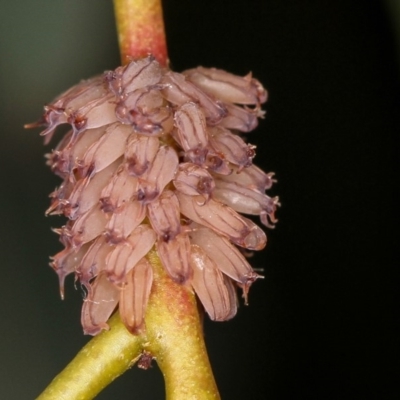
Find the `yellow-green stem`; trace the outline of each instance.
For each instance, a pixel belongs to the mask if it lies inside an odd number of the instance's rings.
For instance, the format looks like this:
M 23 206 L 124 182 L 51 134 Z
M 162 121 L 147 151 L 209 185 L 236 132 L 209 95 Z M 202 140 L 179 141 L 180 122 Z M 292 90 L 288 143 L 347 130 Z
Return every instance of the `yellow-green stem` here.
M 194 293 L 190 287 L 180 285 L 172 281 L 166 273 L 155 251 L 151 251 L 148 256 L 154 270 L 154 281 L 146 313 L 146 330 L 141 334 L 133 335 L 127 331 L 117 312 L 109 321 L 110 330 L 103 332 L 91 340 L 55 379 L 36 400 L 86 400 L 94 398 L 100 391 L 133 365 L 144 351 L 156 360 L 165 378 L 167 400 L 220 399 L 214 379 L 204 343 L 202 327 L 199 316 Z M 161 4 L 161 0 L 114 0 L 114 4 L 122 62 L 126 64 L 132 59 L 144 57 L 151 53 L 163 65 L 167 65 L 168 61 Z
M 75 358 L 50 384 L 37 400 L 65 400 L 92 399 L 105 387 L 133 365 L 145 351 L 155 358 L 164 376 L 167 400 L 187 400 L 192 399 L 213 400 L 220 399 L 208 358 L 203 336 L 202 328 L 193 291 L 188 287 L 173 282 L 166 273 L 155 251 L 151 251 L 148 256 L 154 271 L 154 281 L 145 319 L 147 329 L 139 335 L 133 335 L 127 331 L 118 314 L 114 315 L 109 322 L 110 330 L 103 332 L 91 340 L 78 354 Z
M 93 339 L 86 345 L 81 350 L 73 360 L 67 366 L 51 383 L 36 400 L 86 400 L 94 398 L 100 391 L 128 369 L 140 355 L 142 347 L 142 337 L 131 335 L 122 323 L 118 314 L 115 314 L 109 321 L 110 331 L 104 331 Z
M 151 297 L 146 314 L 147 338 L 146 349 L 156 357 L 157 363 L 162 371 L 165 380 L 167 400 L 212 399 L 220 399 L 215 383 L 203 337 L 203 331 L 194 294 L 191 289 L 173 282 L 166 273 L 156 253 L 152 251 L 148 257 L 153 267 L 155 274 Z
M 114 0 L 114 5 L 122 64 L 124 65 L 128 63 L 133 59 L 145 57 L 151 54 L 155 57 L 160 64 L 166 66 L 168 63 L 167 49 L 162 10 L 161 0 Z

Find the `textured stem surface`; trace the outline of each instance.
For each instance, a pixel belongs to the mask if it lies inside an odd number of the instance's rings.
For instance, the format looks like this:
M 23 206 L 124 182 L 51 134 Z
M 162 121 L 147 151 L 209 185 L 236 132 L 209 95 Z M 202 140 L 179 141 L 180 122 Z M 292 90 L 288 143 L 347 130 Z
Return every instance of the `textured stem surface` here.
M 166 273 L 155 251 L 151 251 L 148 256 L 154 271 L 154 281 L 146 315 L 146 330 L 138 335 L 133 335 L 127 331 L 118 314 L 114 315 L 109 321 L 110 331 L 104 331 L 89 342 L 60 374 L 59 374 L 36 400 L 85 400 L 94 398 L 100 391 L 128 369 L 138 360 L 143 352 L 156 359 L 165 379 L 167 400 L 212 399 L 220 399 L 208 358 L 195 297 L 191 289 L 173 282 Z
M 93 339 L 86 345 L 82 349 L 70 363 L 51 383 L 36 400 L 85 400 L 94 398 L 100 391 L 134 364 L 140 355 L 142 349 L 141 345 L 143 337 L 131 335 L 122 323 L 118 313 L 109 320 L 110 331 L 104 331 Z
M 220 399 L 208 358 L 195 297 L 192 288 L 175 283 L 166 273 L 155 251 L 151 251 L 148 256 L 154 271 L 154 280 L 145 319 L 146 323 L 146 331 L 136 336 L 128 332 L 117 313 L 109 321 L 110 331 L 104 331 L 90 341 L 71 362 L 51 383 L 37 399 L 42 400 L 65 400 L 92 399 L 105 387 L 133 365 L 143 353 L 147 356 L 140 361 L 143 368 L 148 364 L 148 357 L 155 358 L 164 376 L 167 400 Z M 130 60 L 145 57 L 152 54 L 163 66 L 168 64 L 161 0 L 114 0 L 114 4 L 122 63 L 127 64 Z
M 161 0 L 114 0 L 114 6 L 116 18 L 119 43 L 122 62 L 123 66 L 133 59 L 145 57 L 151 54 L 163 65 L 167 65 L 168 61 L 166 41 L 163 18 Z
M 153 267 L 155 275 L 150 302 L 148 306 L 146 317 L 147 337 L 146 349 L 156 357 L 157 362 L 165 378 L 167 400 L 212 399 L 220 399 L 215 383 L 203 337 L 203 331 L 194 294 L 191 289 L 173 282 L 166 273 L 156 253 L 152 251 L 148 257 Z

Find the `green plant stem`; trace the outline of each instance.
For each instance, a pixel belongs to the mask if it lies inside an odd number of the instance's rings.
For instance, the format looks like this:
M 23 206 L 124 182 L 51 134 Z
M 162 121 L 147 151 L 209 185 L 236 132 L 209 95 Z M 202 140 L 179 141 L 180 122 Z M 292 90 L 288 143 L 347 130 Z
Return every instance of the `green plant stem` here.
M 220 399 L 208 358 L 203 336 L 203 332 L 195 297 L 191 288 L 173 282 L 166 273 L 155 251 L 151 251 L 148 256 L 154 271 L 154 281 L 145 319 L 146 325 L 145 331 L 138 335 L 133 335 L 127 331 L 120 318 L 118 313 L 109 320 L 110 331 L 104 331 L 89 342 L 60 374 L 59 374 L 36 400 L 85 400 L 94 398 L 100 391 L 133 365 L 144 352 L 156 360 L 163 374 L 166 386 L 166 400 L 184 400 L 197 399 L 208 400 Z
M 152 294 L 146 315 L 147 341 L 146 349 L 154 355 L 165 379 L 167 400 L 212 399 L 220 399 L 214 379 L 203 337 L 203 330 L 199 315 L 195 297 L 193 291 L 189 288 L 173 282 L 166 273 L 156 253 L 152 251 L 148 257 L 153 267 L 155 277 L 152 290 Z
M 100 391 L 133 365 L 144 354 L 156 360 L 164 376 L 167 400 L 220 399 L 208 358 L 195 296 L 191 287 L 174 283 L 166 273 L 155 251 L 151 251 L 147 256 L 154 270 L 154 280 L 145 319 L 146 329 L 138 335 L 133 335 L 126 329 L 117 312 L 108 322 L 110 327 L 109 331 L 104 331 L 90 341 L 55 379 L 36 400 L 86 400 L 94 398 Z M 114 0 L 114 4 L 122 61 L 124 65 L 132 59 L 143 57 L 151 53 L 162 65 L 167 65 L 168 61 L 161 5 L 161 0 Z M 142 367 L 147 365 L 143 360 Z
M 110 331 L 104 331 L 85 345 L 77 355 L 58 376 L 57 376 L 36 400 L 85 400 L 94 398 L 100 391 L 134 364 L 140 355 L 142 347 L 142 337 L 131 335 L 122 323 L 118 313 L 109 320 Z

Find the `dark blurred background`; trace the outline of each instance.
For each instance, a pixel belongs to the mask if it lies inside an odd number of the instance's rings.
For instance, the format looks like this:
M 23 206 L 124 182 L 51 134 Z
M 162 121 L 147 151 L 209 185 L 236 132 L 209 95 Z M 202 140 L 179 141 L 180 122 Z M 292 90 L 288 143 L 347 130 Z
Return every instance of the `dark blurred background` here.
M 389 387 L 395 375 L 398 318 L 393 309 L 395 287 L 390 268 L 394 263 L 393 198 L 395 188 L 393 178 L 394 133 L 398 134 L 399 96 L 398 61 L 399 3 L 395 0 L 384 2 L 361 0 L 280 1 L 164 0 L 170 58 L 176 71 L 200 65 L 218 67 L 244 76 L 250 70 L 268 89 L 267 117 L 249 139 L 259 148 L 255 162 L 267 171 L 275 171 L 279 181 L 271 192 L 282 197 L 277 228 L 269 233 L 269 246 L 251 260 L 255 268 L 264 268 L 265 280 L 257 282 L 251 290 L 249 307 L 242 306 L 235 320 L 224 323 L 205 323 L 206 339 L 217 382 L 223 399 L 389 399 L 398 397 Z M 89 339 L 82 334 L 79 317 L 83 293 L 75 289 L 72 278 L 67 281 L 66 300 L 60 301 L 56 275 L 48 266 L 48 257 L 62 248 L 49 228 L 62 225 L 61 217 L 44 218 L 49 193 L 61 182 L 46 168 L 43 156 L 51 147 L 44 148 L 38 131 L 23 131 L 22 124 L 37 120 L 45 103 L 78 81 L 118 66 L 119 59 L 111 1 L 0 0 L 0 183 L 0 249 L 1 283 L 0 398 L 9 400 L 34 399 Z M 155 365 L 149 371 L 133 368 L 104 391 L 98 399 L 163 399 L 164 392 L 161 374 Z

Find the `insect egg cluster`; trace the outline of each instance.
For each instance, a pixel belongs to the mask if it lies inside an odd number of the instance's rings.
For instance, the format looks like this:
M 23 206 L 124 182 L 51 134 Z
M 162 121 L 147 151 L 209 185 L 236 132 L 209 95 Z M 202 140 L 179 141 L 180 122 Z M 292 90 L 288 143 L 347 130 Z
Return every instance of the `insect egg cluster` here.
M 265 173 L 253 164 L 255 148 L 244 141 L 240 135 L 254 129 L 263 113 L 260 107 L 268 95 L 261 84 L 250 75 L 239 77 L 221 70 L 201 67 L 177 73 L 161 66 L 151 57 L 147 57 L 78 84 L 46 106 L 44 116 L 46 143 L 50 140 L 56 127 L 61 124 L 70 124 L 71 129 L 48 157 L 48 165 L 64 181 L 51 195 L 51 204 L 47 214 L 64 214 L 69 221 L 57 231 L 65 248 L 53 257 L 51 264 L 58 275 L 62 295 L 65 277 L 72 273 L 86 289 L 87 295 L 82 307 L 82 322 L 85 333 L 94 335 L 108 327 L 107 321 L 117 306 L 127 328 L 134 333 L 144 328 L 144 316 L 153 281 L 153 269 L 146 256 L 151 249 L 155 249 L 167 273 L 173 280 L 194 290 L 212 320 L 226 320 L 234 316 L 237 309 L 236 287 L 240 286 L 246 298 L 249 287 L 259 276 L 251 267 L 240 249 L 261 250 L 266 244 L 265 232 L 253 222 L 239 213 L 258 215 L 265 226 L 270 227 L 276 222 L 274 214 L 278 205 L 278 198 L 272 198 L 264 193 L 273 183 L 272 173 Z

